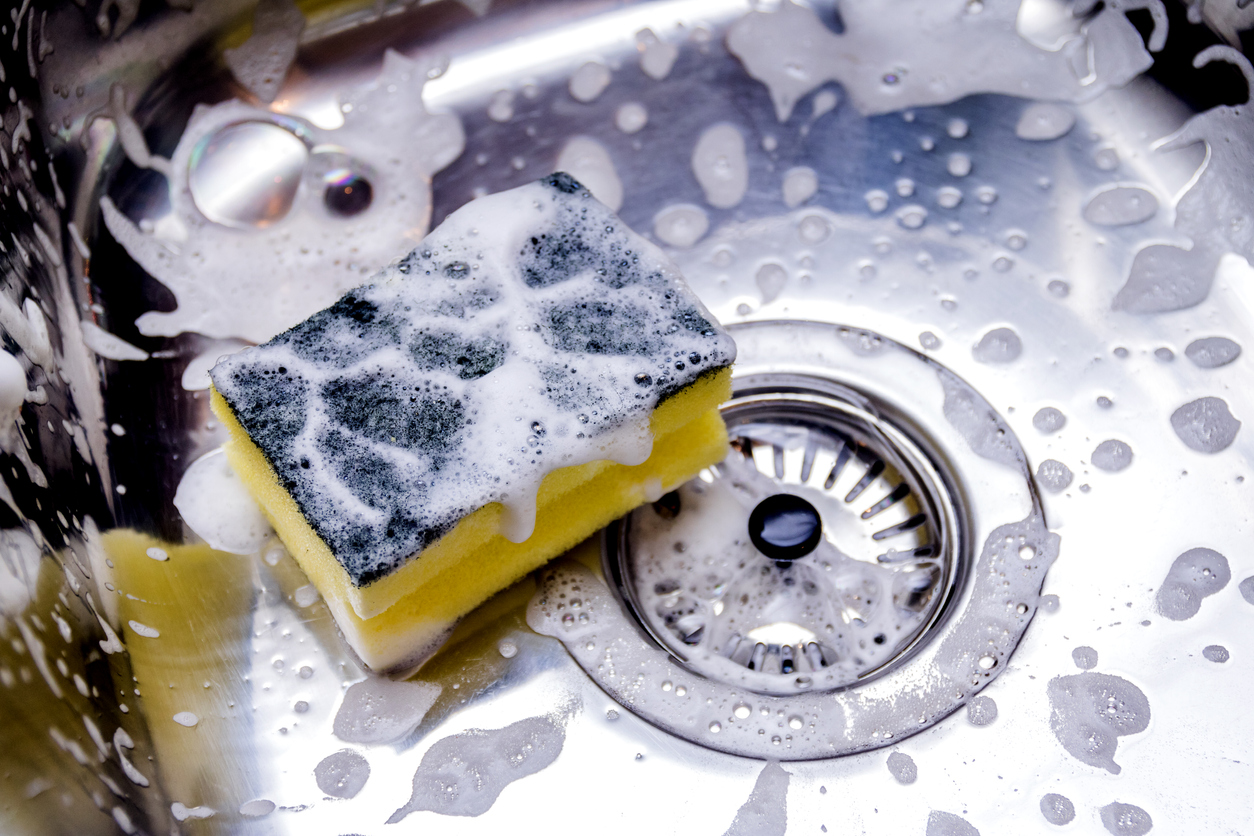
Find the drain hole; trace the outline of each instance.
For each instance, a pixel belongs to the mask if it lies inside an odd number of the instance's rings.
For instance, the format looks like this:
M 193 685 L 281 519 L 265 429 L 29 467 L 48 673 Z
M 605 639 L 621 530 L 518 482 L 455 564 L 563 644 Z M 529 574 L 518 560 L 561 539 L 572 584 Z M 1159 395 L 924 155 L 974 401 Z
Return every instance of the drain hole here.
M 621 594 L 649 633 L 678 659 L 704 676 L 766 693 L 790 693 L 815 687 L 841 689 L 886 671 L 908 655 L 937 621 L 957 573 L 953 534 L 939 524 L 938 504 L 950 501 L 937 480 L 923 477 L 922 453 L 904 442 L 890 443 L 861 407 L 817 393 L 804 396 L 794 392 L 776 398 L 762 394 L 734 400 L 723 410 L 733 449 L 726 460 L 621 522 L 613 574 L 620 582 Z

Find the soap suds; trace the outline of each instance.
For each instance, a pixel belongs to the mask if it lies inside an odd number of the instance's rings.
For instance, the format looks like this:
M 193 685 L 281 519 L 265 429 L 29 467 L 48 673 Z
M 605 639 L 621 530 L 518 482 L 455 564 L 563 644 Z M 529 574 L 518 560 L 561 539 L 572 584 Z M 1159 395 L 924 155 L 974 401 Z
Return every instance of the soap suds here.
M 752 10 L 730 27 L 727 37 L 728 50 L 740 59 L 748 74 L 768 87 L 780 123 L 788 120 L 798 100 L 832 80 L 841 84 L 855 107 L 865 115 L 888 113 L 908 107 L 948 103 L 974 93 L 1000 93 L 1027 98 L 1079 101 L 1091 99 L 1108 89 L 1124 85 L 1152 65 L 1141 36 L 1119 6 L 1108 4 L 1056 50 L 1040 49 L 1020 36 L 1015 28 L 1019 3 L 978 3 L 977 14 L 972 3 L 917 0 L 897 3 L 889 14 L 879 3 L 851 3 L 840 6 L 843 33 L 835 34 L 807 6 L 785 0 L 774 10 Z M 1167 31 L 1163 14 L 1151 37 L 1151 49 L 1161 49 Z
M 643 72 L 655 81 L 661 81 L 669 75 L 678 56 L 679 50 L 675 45 L 661 40 L 649 29 L 644 29 L 637 33 L 636 37 L 637 47 L 641 54 L 640 59 L 640 65 Z
M 243 45 L 223 51 L 223 59 L 237 81 L 251 92 L 265 105 L 273 102 L 296 55 L 300 36 L 305 27 L 305 17 L 291 0 L 260 0 L 254 11 L 251 36 Z
M 958 815 L 942 811 L 933 810 L 929 815 L 926 831 L 926 836 L 980 836 L 979 831 L 972 825 Z
M 611 71 L 602 63 L 589 61 L 583 64 L 572 74 L 568 87 L 571 96 L 580 102 L 589 103 L 597 99 L 610 83 L 612 76 Z
M 228 462 L 222 450 L 218 448 L 194 461 L 181 478 L 173 499 L 173 504 L 188 527 L 213 548 L 236 554 L 249 554 L 258 550 L 273 533 L 271 526 L 253 497 Z
M 1005 327 L 999 327 L 986 332 L 973 349 L 973 355 L 977 361 L 989 364 L 998 364 L 1012 362 L 1018 358 L 1022 351 L 1022 343 L 1017 333 L 1012 329 Z
M 910 756 L 900 752 L 893 752 L 888 757 L 886 763 L 888 770 L 898 782 L 904 785 L 912 784 L 917 780 L 918 774 L 916 764 Z
M 354 797 L 362 790 L 370 775 L 370 767 L 365 757 L 350 749 L 345 749 L 328 756 L 318 763 L 314 770 L 315 780 L 319 788 L 328 795 L 337 798 L 350 799 Z
M 1118 676 L 1089 672 L 1079 674 L 1058 677 L 1048 682 L 1047 691 L 1051 707 L 1050 726 L 1055 736 L 1066 751 L 1081 762 L 1118 774 L 1122 769 L 1114 760 L 1119 737 L 1143 732 L 1150 722 L 1150 706 L 1144 694 L 1137 686 Z
M 1204 598 L 1211 596 L 1223 589 L 1231 579 L 1231 572 L 1227 559 L 1221 554 L 1211 549 L 1199 547 L 1184 552 L 1174 560 L 1165 580 L 1156 595 L 1156 605 L 1160 614 L 1173 621 L 1187 620 L 1197 614 Z
M 94 353 L 103 358 L 116 361 L 143 361 L 149 358 L 148 352 L 142 350 L 114 335 L 102 329 L 94 323 L 89 321 L 82 321 L 81 328 L 84 342 Z
M 668 206 L 659 211 L 654 218 L 653 227 L 654 235 L 665 244 L 679 248 L 691 247 L 705 235 L 709 227 L 709 219 L 704 209 L 692 204 L 682 203 Z
M 1158 201 L 1153 193 L 1140 186 L 1115 186 L 1100 191 L 1089 200 L 1083 211 L 1083 217 L 1091 223 L 1101 226 L 1119 226 L 1140 224 L 1153 217 L 1158 211 Z
M 1159 151 L 1171 151 L 1201 142 L 1208 149 L 1203 164 L 1175 206 L 1175 230 L 1192 241 L 1188 249 L 1169 244 L 1149 244 L 1134 256 L 1127 282 L 1113 299 L 1112 308 L 1133 313 L 1150 313 L 1180 310 L 1197 305 L 1207 297 L 1222 255 L 1232 252 L 1254 262 L 1254 189 L 1250 188 L 1251 161 L 1254 157 L 1254 109 L 1248 103 L 1234 106 L 1222 105 L 1191 117 L 1178 131 L 1156 143 Z M 1217 59 L 1232 63 L 1244 74 L 1250 90 L 1254 93 L 1254 69 L 1243 54 L 1229 46 L 1211 46 L 1199 53 L 1192 63 L 1199 68 Z
M 1066 416 L 1059 409 L 1052 407 L 1044 407 L 1035 413 L 1032 420 L 1033 426 L 1039 431 L 1047 434 L 1056 432 L 1062 429 L 1066 423 Z
M 1185 350 L 1186 357 L 1199 368 L 1210 369 L 1225 366 L 1238 358 L 1241 352 L 1240 345 L 1229 339 L 1222 337 L 1211 337 L 1196 339 L 1188 345 Z
M 1059 826 L 1068 824 L 1075 819 L 1075 809 L 1073 804 L 1067 797 L 1054 793 L 1049 793 L 1042 797 L 1040 803 L 1040 809 L 1043 816 L 1049 823 Z
M 605 147 L 592 138 L 584 136 L 574 136 L 564 145 L 556 161 L 554 170 L 566 172 L 580 182 L 601 202 L 615 212 L 621 208 L 623 199 L 623 186 L 615 168 L 613 161 Z
M 388 50 L 378 80 L 345 96 L 343 104 L 350 107 L 339 129 L 325 130 L 301 119 L 276 114 L 236 101 L 195 109 L 173 155 L 169 185 L 171 213 L 159 226 L 165 237 L 143 232 L 106 197 L 101 200 L 102 217 L 109 231 L 141 267 L 171 290 L 179 306 L 172 312 L 151 311 L 140 316 L 136 324 L 145 336 L 173 336 L 189 330 L 217 338 L 235 337 L 261 343 L 328 305 L 379 267 L 411 248 L 430 220 L 430 177 L 460 155 L 465 140 L 456 116 L 426 113 L 420 94 L 435 59 L 410 60 Z M 210 222 L 194 205 L 188 185 L 195 155 L 218 131 L 241 122 L 260 122 L 290 131 L 319 153 L 310 154 L 289 212 L 263 228 L 238 229 Z M 328 211 L 324 193 L 341 172 L 368 172 L 373 197 L 369 205 L 348 216 Z M 242 148 L 236 167 L 243 178 L 253 163 Z
M 1045 141 L 1059 138 L 1069 133 L 1075 124 L 1076 117 L 1070 109 L 1052 103 L 1035 103 L 1025 108 L 1016 126 L 1015 133 L 1021 139 L 1032 141 Z
M 1230 447 L 1243 423 L 1233 416 L 1224 400 L 1217 397 L 1203 397 L 1178 408 L 1170 417 L 1171 426 L 1182 442 L 1193 450 L 1204 453 L 1216 453 Z
M 739 130 L 726 122 L 713 125 L 703 132 L 695 145 L 692 156 L 692 170 L 704 192 L 707 202 L 718 208 L 730 208 L 740 204 L 748 188 L 748 164 L 744 139 Z
M 784 836 L 787 828 L 787 793 L 791 775 L 776 762 L 771 761 L 764 766 L 759 774 L 749 798 L 739 809 L 724 836 Z
M 1086 646 L 1079 646 L 1072 650 L 1072 657 L 1073 661 L 1077 667 L 1083 670 L 1090 670 L 1096 667 L 1098 660 L 1098 653 L 1094 648 Z
M 1074 477 L 1069 467 L 1063 463 L 1053 459 L 1045 459 L 1038 467 L 1036 475 L 1038 483 L 1046 490 L 1052 493 L 1059 493 L 1069 487 Z
M 380 677 L 372 676 L 349 687 L 333 721 L 333 732 L 338 739 L 349 743 L 372 744 L 392 743 L 407 736 L 420 722 L 442 691 L 441 685 L 417 681 L 394 681 Z
M 1144 836 L 1152 830 L 1153 822 L 1151 816 L 1144 810 L 1137 806 L 1116 801 L 1102 807 L 1099 812 L 1101 821 L 1106 830 L 1115 836 Z
M 411 799 L 388 819 L 388 824 L 397 823 L 413 812 L 428 810 L 442 815 L 478 816 L 488 811 L 509 784 L 539 772 L 554 762 L 561 752 L 565 741 L 565 729 L 561 723 L 547 717 L 532 717 L 495 730 L 474 729 L 439 740 L 427 750 L 414 776 Z
M 1094 450 L 1091 456 L 1091 461 L 1094 466 L 1106 472 L 1119 472 L 1130 466 L 1133 460 L 1133 452 L 1130 446 L 1124 442 L 1116 439 L 1109 439 L 1100 443 Z
M 971 725 L 980 727 L 989 725 L 996 720 L 998 713 L 996 702 L 990 697 L 981 695 L 974 698 L 968 703 L 966 712 L 968 721 Z

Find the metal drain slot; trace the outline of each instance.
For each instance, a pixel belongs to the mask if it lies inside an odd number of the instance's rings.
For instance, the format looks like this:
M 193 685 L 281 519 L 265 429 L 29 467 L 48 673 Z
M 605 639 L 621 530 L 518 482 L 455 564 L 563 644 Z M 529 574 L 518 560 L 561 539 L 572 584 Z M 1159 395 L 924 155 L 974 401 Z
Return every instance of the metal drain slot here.
M 938 480 L 926 478 L 921 452 L 888 439 L 858 405 L 814 393 L 759 393 L 733 399 L 724 409 L 733 453 L 685 486 L 627 517 L 622 526 L 614 576 L 621 578 L 623 597 L 655 640 L 676 657 L 709 678 L 743 682 L 761 693 L 789 693 L 800 687 L 843 688 L 888 669 L 907 654 L 937 620 L 957 572 L 953 532 L 946 531 L 933 510 L 949 501 Z M 769 505 L 773 521 L 776 543 L 762 526 Z

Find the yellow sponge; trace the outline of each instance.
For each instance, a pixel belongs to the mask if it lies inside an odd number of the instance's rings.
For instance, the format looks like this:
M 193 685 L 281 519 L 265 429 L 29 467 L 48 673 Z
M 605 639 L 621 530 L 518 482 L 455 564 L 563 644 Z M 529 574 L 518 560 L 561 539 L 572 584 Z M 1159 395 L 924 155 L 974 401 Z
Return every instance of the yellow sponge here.
M 729 396 L 735 345 L 693 295 L 663 252 L 635 234 L 568 175 L 558 174 L 530 185 L 474 201 L 448 217 L 417 249 L 338 302 L 269 342 L 224 359 L 212 371 L 214 411 L 231 431 L 226 455 L 333 611 L 344 634 L 366 664 L 378 670 L 416 664 L 430 654 L 460 615 L 629 509 L 674 487 L 725 455 L 727 440 L 716 406 Z

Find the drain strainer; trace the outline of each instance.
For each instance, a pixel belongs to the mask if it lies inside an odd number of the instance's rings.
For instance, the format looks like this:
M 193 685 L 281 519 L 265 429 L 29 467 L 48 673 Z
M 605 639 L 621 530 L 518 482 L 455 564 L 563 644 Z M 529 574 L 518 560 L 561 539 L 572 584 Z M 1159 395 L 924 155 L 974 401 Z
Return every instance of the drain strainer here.
M 527 615 L 531 627 L 559 638 L 586 672 L 621 705 L 659 726 L 709 748 L 764 759 L 813 759 L 877 748 L 927 727 L 960 707 L 999 674 L 1035 612 L 1045 572 L 1057 554 L 1058 538 L 1047 531 L 1021 448 L 1008 426 L 972 388 L 929 358 L 869 331 L 808 322 L 760 322 L 732 328 L 739 348 L 733 399 L 723 408 L 733 446 L 728 458 L 605 530 L 603 578 L 572 560 L 546 568 Z
M 770 373 L 745 382 L 723 412 L 732 441 L 733 455 L 658 501 L 631 514 L 608 530 L 607 568 L 633 612 L 656 641 L 697 673 L 768 695 L 846 687 L 885 670 L 906 657 L 940 619 L 954 583 L 960 575 L 960 525 L 943 481 L 922 450 L 875 415 L 868 400 L 822 380 Z

